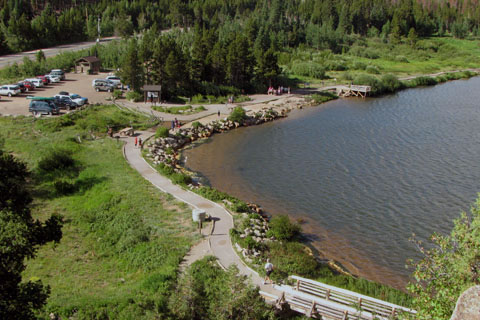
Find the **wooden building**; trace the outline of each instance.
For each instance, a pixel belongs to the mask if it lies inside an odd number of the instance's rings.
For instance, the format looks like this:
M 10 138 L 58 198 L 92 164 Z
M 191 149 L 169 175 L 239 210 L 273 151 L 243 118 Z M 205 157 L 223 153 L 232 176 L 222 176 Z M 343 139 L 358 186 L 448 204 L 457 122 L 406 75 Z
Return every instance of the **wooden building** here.
M 156 103 L 161 101 L 161 90 L 162 86 L 160 85 L 145 85 L 141 88 L 144 93 L 144 102 L 149 102 Z
M 101 61 L 98 57 L 92 56 L 86 56 L 76 60 L 75 67 L 75 73 L 82 73 L 95 74 L 99 72 L 101 67 Z

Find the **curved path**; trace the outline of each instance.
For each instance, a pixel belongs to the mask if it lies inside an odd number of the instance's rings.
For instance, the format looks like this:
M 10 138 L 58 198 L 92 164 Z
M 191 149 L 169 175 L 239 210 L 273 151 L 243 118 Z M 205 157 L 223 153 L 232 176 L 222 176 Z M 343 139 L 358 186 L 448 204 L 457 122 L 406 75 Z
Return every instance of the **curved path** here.
M 233 264 L 237 266 L 240 274 L 250 277 L 253 284 L 259 286 L 261 290 L 273 294 L 277 293 L 275 289 L 270 285 L 263 285 L 263 278 L 258 275 L 259 274 L 246 266 L 233 249 L 229 234 L 229 230 L 233 227 L 233 218 L 229 212 L 220 205 L 204 198 L 190 191 L 182 189 L 180 186 L 174 184 L 167 178 L 161 175 L 147 163 L 141 154 L 141 149 L 134 146 L 134 137 L 129 137 L 121 140 L 126 141 L 124 148 L 124 156 L 131 166 L 135 169 L 147 180 L 162 191 L 170 194 L 179 200 L 186 203 L 191 207 L 205 210 L 211 216 L 215 222 L 214 227 L 206 242 L 202 241 L 198 245 L 193 247 L 186 259 L 191 263 L 197 258 L 200 258 L 207 254 L 211 254 L 217 257 L 220 265 L 224 268 L 226 268 Z M 136 137 L 141 137 L 143 141 L 149 138 L 154 133 L 138 131 Z

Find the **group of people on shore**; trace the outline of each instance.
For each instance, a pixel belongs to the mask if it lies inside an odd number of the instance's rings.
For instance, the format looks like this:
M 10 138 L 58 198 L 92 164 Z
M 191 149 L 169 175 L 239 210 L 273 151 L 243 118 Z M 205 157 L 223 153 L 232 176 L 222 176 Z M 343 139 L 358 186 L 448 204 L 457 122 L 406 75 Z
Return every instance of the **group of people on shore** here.
M 284 93 L 290 94 L 290 87 L 286 87 L 280 86 L 276 89 L 272 86 L 271 85 L 268 89 L 268 95 L 280 95 Z

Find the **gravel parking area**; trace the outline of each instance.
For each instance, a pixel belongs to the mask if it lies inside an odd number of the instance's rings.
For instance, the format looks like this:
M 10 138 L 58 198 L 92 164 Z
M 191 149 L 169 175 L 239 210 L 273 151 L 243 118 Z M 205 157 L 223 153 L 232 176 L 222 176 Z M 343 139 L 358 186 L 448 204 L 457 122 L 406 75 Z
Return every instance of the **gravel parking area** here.
M 80 96 L 89 98 L 89 103 L 107 103 L 106 98 L 110 97 L 112 93 L 104 92 L 96 92 L 92 86 L 92 80 L 104 78 L 109 74 L 105 73 L 102 73 L 94 75 L 66 73 L 66 79 L 58 83 L 52 83 L 42 88 L 38 88 L 34 91 L 29 91 L 13 97 L 1 96 L 0 101 L 0 115 L 4 116 L 9 115 L 31 115 L 28 111 L 29 100 L 25 98 L 28 96 L 52 97 L 62 91 L 79 94 Z

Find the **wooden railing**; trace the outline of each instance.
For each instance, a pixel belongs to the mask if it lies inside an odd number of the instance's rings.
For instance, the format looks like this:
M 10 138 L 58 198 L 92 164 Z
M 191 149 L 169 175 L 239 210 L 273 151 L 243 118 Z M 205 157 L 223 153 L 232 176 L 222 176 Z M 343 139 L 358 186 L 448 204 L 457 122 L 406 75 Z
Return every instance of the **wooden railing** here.
M 296 292 L 308 294 L 315 297 L 347 306 L 353 307 L 359 310 L 365 311 L 373 315 L 377 315 L 383 318 L 395 318 L 399 312 L 405 312 L 413 314 L 417 314 L 415 310 L 410 309 L 397 305 L 354 292 L 332 286 L 319 282 L 296 276 L 291 276 L 290 278 L 296 281 L 294 289 Z
M 369 312 L 360 310 L 350 306 L 344 305 L 317 297 L 311 295 L 306 293 L 297 291 L 292 287 L 283 285 L 281 286 L 274 286 L 275 289 L 282 292 L 282 294 L 278 300 L 277 305 L 288 304 L 291 309 L 300 313 L 304 314 L 309 317 L 330 320 L 366 320 L 379 319 L 383 320 L 385 318 L 377 317 Z

